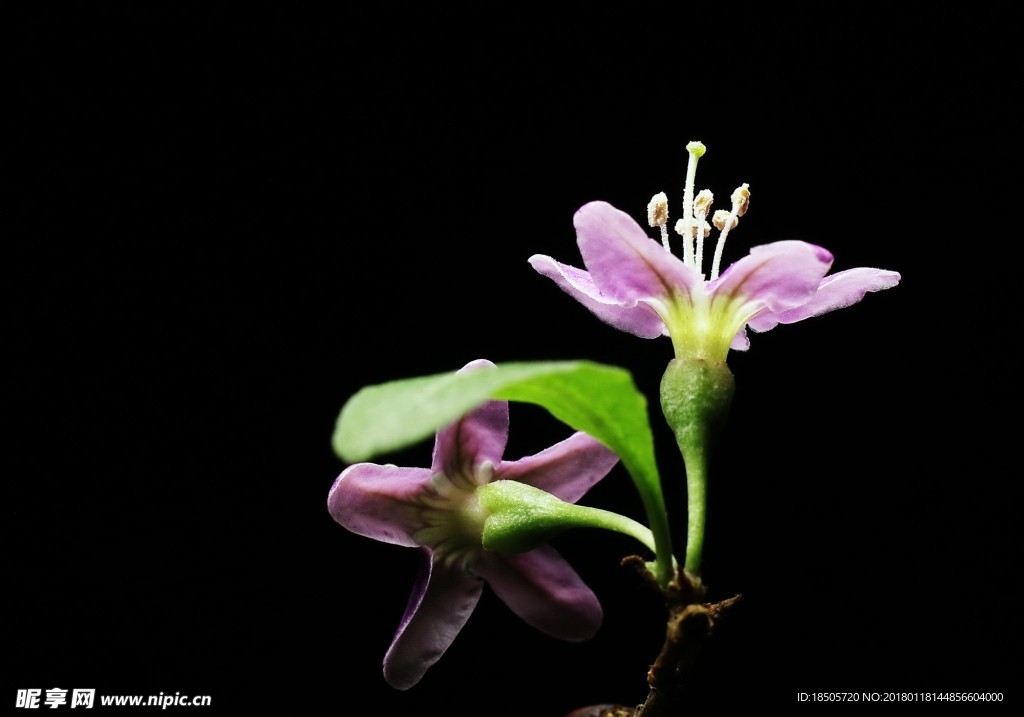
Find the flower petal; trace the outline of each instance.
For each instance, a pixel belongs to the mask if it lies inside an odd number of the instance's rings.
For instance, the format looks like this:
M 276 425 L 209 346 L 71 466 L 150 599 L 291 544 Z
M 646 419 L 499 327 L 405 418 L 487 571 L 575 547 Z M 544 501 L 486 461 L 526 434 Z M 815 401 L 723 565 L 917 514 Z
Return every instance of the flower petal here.
M 467 469 L 473 469 L 485 460 L 497 465 L 503 456 L 507 441 L 509 426 L 509 413 L 507 401 L 489 401 L 452 424 L 438 431 L 436 435 L 431 470 L 442 472 L 449 476 L 459 475 Z M 494 363 L 484 360 L 476 360 L 461 368 L 459 373 L 493 367 Z
M 767 331 L 780 323 L 788 324 L 819 315 L 838 309 L 848 307 L 861 301 L 868 292 L 874 292 L 894 287 L 902 279 L 897 272 L 865 267 L 861 267 L 840 272 L 826 277 L 820 283 L 817 291 L 811 299 L 800 306 L 777 313 L 766 311 L 751 320 L 750 327 L 757 331 Z
M 530 625 L 556 638 L 578 642 L 592 637 L 600 626 L 603 615 L 600 604 L 594 594 L 562 556 L 548 545 L 524 553 L 504 554 L 482 551 L 474 571 L 483 577 L 510 609 Z
M 345 528 L 357 534 L 385 542 L 410 547 L 417 546 L 411 535 L 423 527 L 418 515 L 419 509 L 414 500 L 423 491 L 431 476 L 431 471 L 420 468 L 409 468 L 360 462 L 346 468 L 331 487 L 328 498 L 328 509 L 332 517 Z
M 788 240 L 773 243 L 752 248 L 750 254 L 732 265 L 716 280 L 708 284 L 708 291 L 717 297 L 724 296 L 735 297 L 743 300 L 760 302 L 772 312 L 783 311 L 803 304 L 812 297 L 831 265 L 832 255 L 825 249 L 802 241 Z
M 565 501 L 575 503 L 595 484 L 607 475 L 620 459 L 615 453 L 586 433 L 577 432 L 569 438 L 534 455 L 511 462 L 502 462 L 495 472 L 495 480 L 506 479 L 522 482 L 546 491 Z
M 598 289 L 589 273 L 574 267 L 560 263 L 545 255 L 535 255 L 529 258 L 530 265 L 539 273 L 553 280 L 560 288 L 585 306 L 601 320 L 618 329 L 643 338 L 655 338 L 664 334 L 665 328 L 663 321 L 651 307 L 642 301 L 634 300 L 619 301 L 604 295 Z
M 574 217 L 578 245 L 585 265 L 602 294 L 618 301 L 632 301 L 651 298 L 662 300 L 671 297 L 674 293 L 688 291 L 702 284 L 701 276 L 668 251 L 658 242 L 650 238 L 635 220 L 627 214 L 604 202 L 591 202 L 580 208 Z
M 743 326 L 733 338 L 730 347 L 732 350 L 745 351 L 749 349 L 750 345 L 750 341 L 746 331 L 746 326 Z
M 428 550 L 424 550 L 424 561 L 403 618 L 384 660 L 384 675 L 387 682 L 393 687 L 404 691 L 418 683 L 428 669 L 443 655 L 476 607 L 482 591 L 483 580 L 457 567 L 448 567 L 434 559 Z

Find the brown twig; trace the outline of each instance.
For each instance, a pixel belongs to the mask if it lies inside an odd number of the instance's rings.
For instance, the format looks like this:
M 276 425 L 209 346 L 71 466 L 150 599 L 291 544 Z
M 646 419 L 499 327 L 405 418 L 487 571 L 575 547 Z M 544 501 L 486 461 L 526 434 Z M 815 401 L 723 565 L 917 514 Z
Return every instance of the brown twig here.
M 617 705 L 597 705 L 575 711 L 566 717 L 665 717 L 682 714 L 681 704 L 687 685 L 687 677 L 704 645 L 710 637 L 717 621 L 740 599 L 739 595 L 714 603 L 704 602 L 706 590 L 700 580 L 680 570 L 664 592 L 668 614 L 665 639 L 661 650 L 648 672 L 647 679 L 649 690 L 646 701 L 634 708 Z M 635 568 L 656 588 L 660 589 L 640 557 L 631 556 L 623 560 L 623 564 Z

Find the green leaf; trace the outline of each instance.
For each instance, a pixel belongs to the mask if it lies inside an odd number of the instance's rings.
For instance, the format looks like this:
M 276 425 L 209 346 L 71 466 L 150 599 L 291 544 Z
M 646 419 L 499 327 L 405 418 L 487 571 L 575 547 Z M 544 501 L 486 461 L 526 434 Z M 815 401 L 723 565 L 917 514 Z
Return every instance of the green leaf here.
M 657 545 L 658 577 L 663 586 L 670 580 L 672 568 L 668 523 L 658 474 L 645 399 L 625 369 L 584 361 L 566 362 L 510 363 L 489 368 L 394 381 L 361 389 L 343 406 L 333 438 L 334 449 L 346 462 L 357 462 L 419 442 L 492 398 L 537 404 L 574 429 L 586 432 L 618 454 L 639 491 Z

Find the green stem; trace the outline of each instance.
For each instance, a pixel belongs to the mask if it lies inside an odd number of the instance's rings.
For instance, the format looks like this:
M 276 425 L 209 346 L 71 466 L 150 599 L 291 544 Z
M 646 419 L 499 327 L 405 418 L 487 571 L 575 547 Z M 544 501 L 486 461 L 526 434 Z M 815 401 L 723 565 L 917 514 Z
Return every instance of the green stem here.
M 700 574 L 701 563 L 705 532 L 706 510 L 706 464 L 702 457 L 687 457 L 684 451 L 684 460 L 686 468 L 687 502 L 687 538 L 684 569 L 692 575 L 696 576 Z
M 599 528 L 614 531 L 632 537 L 641 543 L 657 555 L 656 542 L 652 531 L 640 523 L 628 517 L 609 511 L 587 506 L 573 505 L 572 519 L 576 527 L 588 527 Z
M 674 575 L 675 563 L 673 556 L 668 516 L 663 496 L 660 490 L 653 490 L 651 486 L 660 486 L 660 478 L 656 469 L 652 468 L 653 475 L 644 475 L 643 470 L 624 456 L 621 460 L 632 477 L 640 495 L 647 519 L 650 524 L 655 545 L 654 549 L 656 565 L 655 570 L 657 580 L 662 589 L 666 588 Z M 649 463 L 652 467 L 657 465 L 652 457 Z

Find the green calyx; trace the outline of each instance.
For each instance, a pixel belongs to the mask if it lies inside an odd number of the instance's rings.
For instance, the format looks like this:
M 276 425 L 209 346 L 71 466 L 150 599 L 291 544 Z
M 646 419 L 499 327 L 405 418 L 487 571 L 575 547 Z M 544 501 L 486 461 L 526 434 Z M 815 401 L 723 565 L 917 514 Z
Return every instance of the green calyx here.
M 499 480 L 480 487 L 476 491 L 480 506 L 489 514 L 483 526 L 482 543 L 484 549 L 496 552 L 514 553 L 527 551 L 538 547 L 565 530 L 574 527 L 587 527 L 602 528 L 632 536 L 654 551 L 654 539 L 649 529 L 631 519 L 612 512 L 568 503 L 536 487 L 510 480 Z
M 684 358 L 671 360 L 661 381 L 661 404 L 664 415 L 675 436 L 686 466 L 688 521 L 685 569 L 693 575 L 698 575 L 703 547 L 706 504 L 706 485 L 707 465 L 711 450 L 725 423 L 735 390 L 734 376 L 725 363 L 701 358 Z
M 735 382 L 732 372 L 725 363 L 701 358 L 672 359 L 664 373 L 661 384 L 661 404 L 664 415 L 682 448 L 684 443 L 691 452 L 704 450 L 716 437 L 725 423 L 735 390 Z

